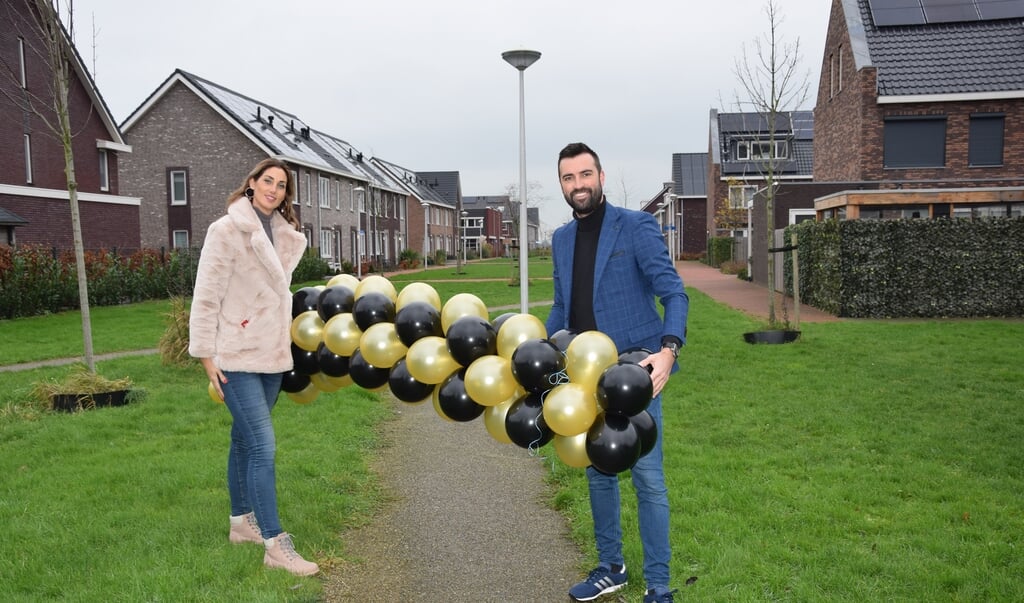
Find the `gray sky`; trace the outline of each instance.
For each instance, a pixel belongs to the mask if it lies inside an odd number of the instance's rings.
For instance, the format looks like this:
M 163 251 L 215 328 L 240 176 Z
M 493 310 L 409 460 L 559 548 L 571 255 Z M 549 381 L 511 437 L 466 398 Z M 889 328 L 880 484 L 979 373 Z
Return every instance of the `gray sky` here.
M 763 0 L 700 2 L 660 0 L 521 0 L 493 3 L 486 0 L 248 0 L 243 2 L 182 0 L 175 3 L 115 0 L 74 0 L 76 43 L 115 119 L 120 123 L 178 67 L 298 116 L 313 127 L 348 141 L 363 152 L 418 171 L 459 170 L 464 195 L 494 195 L 519 182 L 519 73 L 500 58 L 504 50 L 526 48 L 542 52 L 542 58 L 525 72 L 527 179 L 540 184 L 538 204 L 545 227 L 555 227 L 571 217 L 557 183 L 556 154 L 567 142 L 586 141 L 600 154 L 607 177 L 605 188 L 611 202 L 637 208 L 671 178 L 671 153 L 707 151 L 709 109 L 735 111 L 738 86 L 733 65 L 767 28 Z M 797 43 L 811 92 L 803 108 L 813 108 L 830 6 L 829 0 L 779 0 L 783 42 Z

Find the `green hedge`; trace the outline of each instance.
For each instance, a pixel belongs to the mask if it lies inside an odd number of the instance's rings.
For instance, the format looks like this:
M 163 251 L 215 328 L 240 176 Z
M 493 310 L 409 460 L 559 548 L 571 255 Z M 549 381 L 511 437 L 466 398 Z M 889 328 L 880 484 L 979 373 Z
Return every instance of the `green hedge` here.
M 787 230 L 798 234 L 802 301 L 839 316 L 859 318 L 1024 316 L 1024 218 L 994 218 L 974 221 L 950 219 L 920 220 L 864 220 L 805 222 Z M 792 287 L 791 254 L 787 254 L 786 275 L 788 289 Z
M 722 263 L 733 259 L 733 253 L 734 239 L 731 237 L 712 237 L 708 239 L 707 250 L 707 264 L 713 267 L 719 267 Z

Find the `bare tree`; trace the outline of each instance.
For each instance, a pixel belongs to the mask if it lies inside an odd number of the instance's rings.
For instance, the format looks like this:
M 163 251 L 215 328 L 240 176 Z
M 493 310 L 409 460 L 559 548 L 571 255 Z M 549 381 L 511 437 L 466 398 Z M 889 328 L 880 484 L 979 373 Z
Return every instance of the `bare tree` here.
M 767 152 L 759 155 L 758 170 L 765 183 L 764 192 L 766 215 L 766 241 L 771 248 L 774 231 L 774 208 L 780 162 L 777 143 L 786 140 L 779 130 L 779 122 L 807 100 L 809 88 L 809 75 L 798 73 L 800 61 L 799 37 L 792 43 L 785 42 L 779 31 L 783 20 L 777 0 L 768 0 L 764 10 L 768 27 L 762 35 L 754 39 L 752 55 L 744 43 L 742 56 L 735 61 L 734 71 L 745 97 L 736 101 L 738 107 L 751 109 L 764 119 L 767 129 Z M 776 324 L 775 305 L 775 265 L 773 253 L 768 253 L 768 291 L 769 295 L 768 318 L 770 324 Z M 792 125 L 785 131 L 793 133 Z
M 21 86 L 20 65 L 2 65 L 7 77 L 18 83 L 9 93 L 5 87 L 0 88 L 6 98 L 27 117 L 33 116 L 60 142 L 63 150 L 66 181 L 69 197 L 82 324 L 85 362 L 89 372 L 95 372 L 88 290 L 78 198 L 78 184 L 76 179 L 72 144 L 74 136 L 70 116 L 69 95 L 75 60 L 71 37 L 61 21 L 59 5 L 56 0 L 26 0 L 26 13 L 13 11 L 4 20 L 22 32 L 26 53 L 49 67 L 51 77 L 47 87 L 37 94 Z M 68 8 L 68 22 L 73 24 L 73 15 Z

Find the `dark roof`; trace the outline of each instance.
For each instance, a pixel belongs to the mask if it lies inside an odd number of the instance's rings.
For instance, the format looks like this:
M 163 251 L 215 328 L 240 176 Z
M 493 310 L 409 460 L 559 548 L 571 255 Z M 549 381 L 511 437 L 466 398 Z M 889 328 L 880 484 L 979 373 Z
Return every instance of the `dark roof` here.
M 708 153 L 675 153 L 672 157 L 672 167 L 673 193 L 685 197 L 706 196 L 707 192 L 706 182 Z
M 416 175 L 424 181 L 426 185 L 432 188 L 447 202 L 456 206 L 460 206 L 461 189 L 459 172 L 455 171 L 435 171 L 431 172 L 416 172 Z
M 869 65 L 877 68 L 877 88 L 879 96 L 906 96 L 1024 91 L 1024 18 L 1016 18 L 937 23 L 904 24 L 888 26 L 876 26 L 872 17 L 871 0 L 844 0 L 843 4 L 852 46 L 866 50 L 867 56 L 854 55 L 859 59 L 858 69 Z
M 5 226 L 15 226 L 29 224 L 29 221 L 6 209 L 0 207 L 0 225 Z
M 715 156 L 720 158 L 722 176 L 732 175 L 746 177 L 757 177 L 762 168 L 759 161 L 736 160 L 734 154 L 736 141 L 762 138 L 768 135 L 770 130 L 767 116 L 762 113 L 749 112 L 739 113 L 719 113 L 712 110 L 712 118 L 718 122 L 712 125 L 712 132 L 717 132 L 719 147 Z M 811 178 L 813 174 L 813 111 L 808 111 L 778 112 L 775 117 L 775 134 L 777 138 L 791 141 L 788 160 L 778 162 L 775 166 L 777 173 L 783 177 Z
M 435 189 L 427 185 L 426 181 L 419 177 L 414 171 L 389 161 L 375 157 L 371 159 L 371 163 L 380 166 L 392 174 L 401 184 L 405 188 L 412 194 L 416 196 L 423 201 L 428 202 L 433 205 L 439 205 L 452 206 Z

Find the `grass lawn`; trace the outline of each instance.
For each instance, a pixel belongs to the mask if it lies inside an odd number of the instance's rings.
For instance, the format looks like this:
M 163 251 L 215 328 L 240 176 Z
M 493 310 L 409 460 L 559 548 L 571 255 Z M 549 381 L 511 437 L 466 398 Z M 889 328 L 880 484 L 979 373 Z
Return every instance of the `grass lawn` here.
M 665 391 L 666 463 L 672 508 L 673 583 L 687 601 L 1024 601 L 1024 446 L 1024 322 L 1011 320 L 935 321 L 853 321 L 802 325 L 802 339 L 786 346 L 750 346 L 740 336 L 759 323 L 692 290 L 689 341 L 681 356 L 682 368 Z M 260 550 L 225 544 L 227 498 L 223 483 L 229 415 L 207 397 L 201 369 L 163 367 L 156 355 L 102 362 L 97 367 L 107 377 L 131 376 L 148 394 L 139 404 L 72 415 L 50 413 L 25 401 L 32 382 L 64 374 L 67 366 L 0 374 L 0 525 L 8 554 L 0 559 L 6 601 L 318 601 L 321 581 L 259 570 Z M 351 386 L 301 406 L 282 396 L 274 416 L 279 445 L 280 506 L 284 526 L 297 534 L 297 546 L 327 570 L 347 552 L 337 532 L 370 519 L 381 500 L 368 464 L 378 449 L 376 426 L 389 415 L 375 395 Z M 82 353 L 76 313 L 0 322 L 0 365 Z M 92 311 L 96 352 L 156 347 L 167 306 L 155 303 Z M 593 548 L 584 473 L 556 464 L 552 470 L 552 503 L 567 516 L 574 537 L 591 556 Z M 628 476 L 623 476 L 627 562 L 633 578 L 625 596 L 631 601 L 642 597 L 642 561 Z M 431 283 L 445 299 L 458 292 L 474 292 L 491 308 L 519 303 L 519 288 L 483 289 L 480 282 Z M 532 281 L 530 300 L 551 299 L 542 279 Z M 543 318 L 544 306 L 530 310 Z

